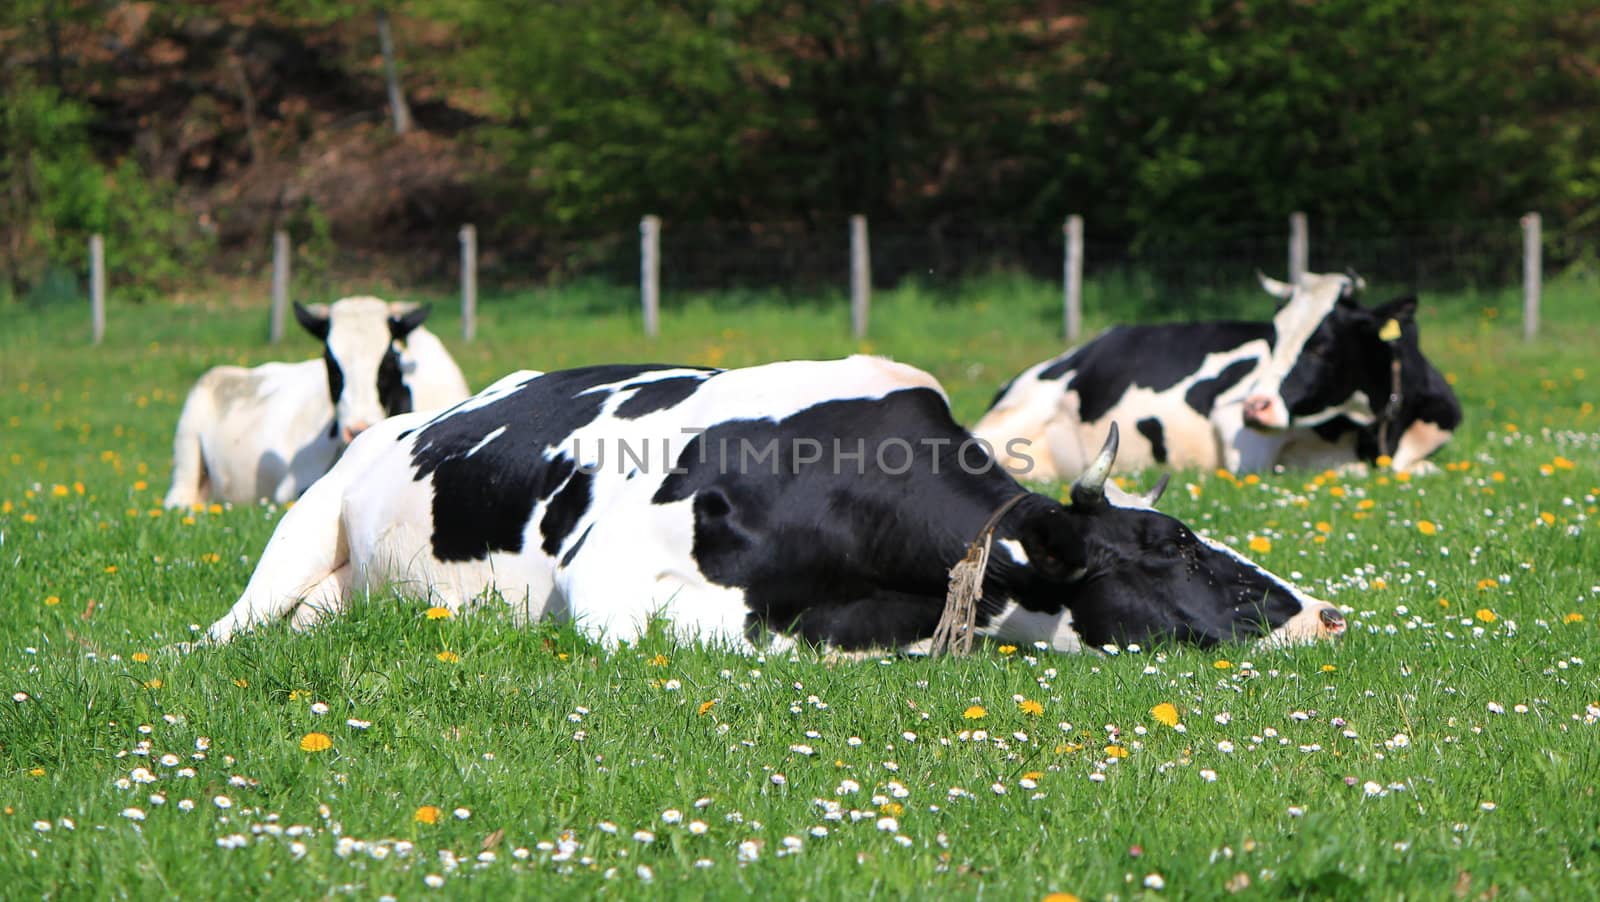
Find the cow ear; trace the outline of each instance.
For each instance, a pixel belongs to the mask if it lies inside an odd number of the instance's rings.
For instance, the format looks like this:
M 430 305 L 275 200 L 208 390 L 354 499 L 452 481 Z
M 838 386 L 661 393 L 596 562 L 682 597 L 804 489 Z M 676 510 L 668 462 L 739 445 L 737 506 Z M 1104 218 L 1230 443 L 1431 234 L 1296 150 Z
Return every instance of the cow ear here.
M 309 333 L 320 341 L 326 342 L 330 329 L 330 321 L 328 307 L 324 304 L 303 305 L 297 301 L 292 305 L 298 323 Z
M 395 341 L 404 341 L 407 336 L 424 322 L 431 312 L 431 304 L 423 303 L 399 313 L 392 313 L 389 319 L 389 324 L 391 335 Z
M 1373 315 L 1380 324 L 1392 319 L 1402 324 L 1413 321 L 1419 301 L 1415 295 L 1407 295 L 1384 303 L 1372 310 Z
M 1270 295 L 1281 300 L 1288 300 L 1294 292 L 1294 285 L 1274 279 L 1257 270 L 1256 274 L 1263 289 Z
M 1048 507 L 1031 514 L 1021 525 L 1017 535 L 1028 560 L 1028 566 L 1045 578 L 1059 581 L 1077 579 L 1085 570 L 1086 552 L 1082 535 L 1062 507 Z

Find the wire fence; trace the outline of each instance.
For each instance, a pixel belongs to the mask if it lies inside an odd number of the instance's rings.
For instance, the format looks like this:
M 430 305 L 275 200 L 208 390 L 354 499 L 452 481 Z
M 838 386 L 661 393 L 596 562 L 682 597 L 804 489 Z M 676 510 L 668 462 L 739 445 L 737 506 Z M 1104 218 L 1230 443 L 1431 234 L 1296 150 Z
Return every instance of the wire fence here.
M 649 216 L 639 229 L 592 235 L 547 235 L 535 241 L 500 244 L 494 228 L 463 225 L 456 243 L 411 255 L 410 273 L 433 286 L 461 281 L 465 334 L 472 335 L 477 299 L 572 283 L 599 283 L 615 290 L 604 293 L 620 310 L 644 303 L 644 328 L 652 334 L 659 314 L 650 303 L 670 307 L 686 296 L 744 294 L 811 302 L 850 295 L 861 306 L 864 294 L 909 285 L 931 292 L 957 292 L 974 279 L 1000 273 L 1064 287 L 1072 285 L 1074 271 L 1099 294 L 1129 299 L 1125 316 L 1216 316 L 1220 299 L 1253 292 L 1255 271 L 1285 279 L 1295 262 L 1290 216 L 1278 223 L 1246 223 L 1192 232 L 1183 238 L 1134 243 L 1096 238 L 1092 221 L 1084 224 L 1081 255 L 1071 255 L 1065 231 L 1008 222 L 869 223 L 854 243 L 849 220 L 743 224 L 661 222 Z M 1587 260 L 1588 244 L 1555 230 L 1529 229 L 1517 220 L 1395 224 L 1380 234 L 1310 219 L 1301 253 L 1309 271 L 1357 271 L 1384 296 L 1532 288 L 1536 306 L 1539 277 Z M 280 233 L 263 242 L 262 297 L 271 297 L 274 338 L 282 334 L 283 307 L 289 299 L 325 300 L 341 277 L 342 255 L 328 248 L 306 249 Z M 101 337 L 105 296 L 118 290 L 91 263 L 87 247 L 81 271 Z M 858 333 L 865 333 L 865 310 L 857 308 Z

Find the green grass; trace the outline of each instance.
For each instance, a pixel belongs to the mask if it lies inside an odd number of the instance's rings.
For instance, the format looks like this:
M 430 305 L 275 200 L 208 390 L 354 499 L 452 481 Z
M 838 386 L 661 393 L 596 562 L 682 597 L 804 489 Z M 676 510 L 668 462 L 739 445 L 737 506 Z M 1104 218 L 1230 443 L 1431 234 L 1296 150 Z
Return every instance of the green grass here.
M 155 516 L 170 464 L 170 437 L 186 387 L 209 365 L 311 355 L 310 338 L 267 348 L 261 313 L 224 306 L 113 307 L 107 345 L 90 349 L 79 310 L 0 308 L 0 594 L 9 612 L 0 633 L 0 851 L 8 897 L 425 896 L 432 873 L 452 895 L 838 898 L 857 895 L 1021 898 L 1139 896 L 1153 873 L 1176 895 L 1284 897 L 1580 897 L 1600 884 L 1600 721 L 1600 590 L 1592 532 L 1599 477 L 1591 284 L 1552 285 L 1540 342 L 1521 342 L 1511 296 L 1424 298 L 1424 346 L 1456 383 L 1468 420 L 1440 457 L 1447 471 L 1415 480 L 1287 474 L 1252 482 L 1181 473 L 1163 508 L 1226 541 L 1271 545 L 1257 560 L 1353 610 L 1351 634 L 1337 644 L 1267 652 L 1245 646 L 1067 657 L 985 648 L 969 660 L 830 662 L 676 649 L 657 636 L 609 655 L 567 629 L 513 627 L 493 615 L 430 621 L 417 601 L 378 596 L 308 635 L 275 628 L 179 658 L 157 650 L 222 615 L 243 587 L 279 513 L 263 506 Z M 640 338 L 628 293 L 590 286 L 486 300 L 477 344 L 462 348 L 446 301 L 435 321 L 476 386 L 506 371 L 640 358 L 731 365 L 855 351 L 839 303 L 693 298 L 670 304 L 658 343 Z M 908 289 L 877 298 L 871 348 L 934 371 L 970 423 L 1004 378 L 1059 349 L 1055 291 L 1001 278 L 943 295 Z M 1091 329 L 1139 302 L 1090 285 Z M 1157 722 L 1152 707 L 1174 704 L 1184 731 Z M 300 750 L 311 732 L 332 737 L 328 751 Z M 415 820 L 427 804 L 443 809 L 435 824 Z

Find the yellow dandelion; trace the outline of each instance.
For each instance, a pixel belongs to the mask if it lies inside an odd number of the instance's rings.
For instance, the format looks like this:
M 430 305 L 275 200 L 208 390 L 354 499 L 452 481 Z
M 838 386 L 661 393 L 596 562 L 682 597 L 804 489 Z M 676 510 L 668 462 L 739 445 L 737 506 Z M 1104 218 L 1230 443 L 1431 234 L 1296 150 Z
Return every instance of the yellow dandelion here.
M 879 806 L 880 813 L 891 816 L 897 817 L 903 814 L 905 809 L 902 804 L 895 802 L 887 802 Z
M 662 653 L 657 653 L 647 662 L 649 666 L 656 667 L 667 667 L 670 663 L 670 659 Z
M 29 523 L 29 524 L 37 522 L 37 516 L 30 512 L 24 512 L 21 518 L 24 523 Z
M 150 656 L 147 652 L 136 652 L 131 655 L 132 660 L 137 663 L 144 663 L 150 661 Z
M 311 732 L 306 734 L 300 739 L 299 746 L 302 751 L 317 753 L 325 751 L 331 748 L 333 744 L 331 737 L 321 732 Z
M 1104 748 L 1104 753 L 1107 757 L 1114 758 L 1124 758 L 1128 756 L 1129 752 L 1125 747 L 1118 745 L 1109 745 Z
M 1017 650 L 1017 646 L 1008 644 L 999 646 L 997 650 L 1002 655 L 1009 655 L 1014 654 Z
M 1554 525 L 1556 518 L 1554 514 L 1548 511 L 1539 513 L 1539 518 L 1546 526 L 1550 526 Z
M 1481 591 L 1495 588 L 1498 584 L 1494 578 L 1482 578 L 1477 583 L 1477 588 Z
M 442 813 L 439 807 L 432 805 L 424 805 L 417 808 L 413 816 L 413 822 L 432 825 L 437 823 Z
M 28 775 L 32 777 L 37 777 L 44 776 L 46 772 L 45 768 L 41 767 L 35 767 L 28 770 Z
M 209 552 L 202 555 L 201 558 L 202 562 L 207 563 L 219 563 L 221 559 L 220 554 L 215 552 Z
M 1216 660 L 1213 665 L 1215 669 L 1222 670 L 1232 669 L 1233 665 L 1231 662 L 1224 659 Z
M 109 565 L 105 567 L 103 572 L 107 574 L 115 574 L 118 569 L 116 565 Z
M 1450 607 L 1450 603 L 1448 599 L 1442 597 L 1437 600 L 1438 605 L 1443 609 L 1447 609 Z
M 136 480 L 133 485 L 133 489 L 136 491 L 145 491 L 148 487 L 148 483 L 144 480 Z
M 1426 520 L 1422 520 L 1417 523 L 1417 528 L 1423 535 L 1428 536 L 1436 535 L 1438 528 L 1432 521 Z
M 697 709 L 697 714 L 702 716 L 710 712 L 717 703 L 716 698 L 702 702 Z
M 76 494 L 81 496 L 86 493 L 86 487 L 81 481 L 73 482 L 73 489 Z M 1563 459 L 1557 458 L 1558 462 Z
M 66 497 L 70 492 L 68 487 L 60 484 L 52 485 L 52 495 L 58 497 Z
M 1481 608 L 1476 611 L 1475 616 L 1477 620 L 1486 623 L 1490 623 L 1494 622 L 1498 619 L 1496 614 L 1491 609 L 1485 608 Z
M 1251 535 L 1248 541 L 1248 546 L 1251 551 L 1257 553 L 1267 553 L 1271 551 L 1272 547 L 1272 543 L 1268 538 L 1261 536 Z
M 1044 778 L 1045 774 L 1041 771 L 1030 771 L 1023 774 L 1021 778 L 1037 781 Z
M 1376 578 L 1371 581 L 1371 587 L 1376 590 L 1382 590 L 1387 588 L 1387 581 L 1381 578 Z
M 289 701 L 295 701 L 303 697 L 309 697 L 310 693 L 309 690 L 301 690 L 298 689 L 290 691 L 289 695 Z
M 249 684 L 247 680 L 243 678 L 237 678 L 232 681 L 235 686 L 241 688 L 248 688 Z
M 1380 455 L 1375 462 L 1378 467 L 1382 469 L 1388 469 L 1392 464 L 1392 457 L 1388 455 Z
M 1578 612 L 1571 612 L 1563 616 L 1563 623 L 1567 624 L 1580 623 L 1586 619 L 1583 614 Z
M 1044 710 L 1041 702 L 1031 699 L 1024 699 L 1017 704 L 1023 714 L 1031 716 L 1041 716 Z
M 1328 521 L 1319 521 L 1314 525 L 1317 532 L 1325 534 L 1331 532 L 1332 526 Z
M 1072 893 L 1064 892 L 1051 892 L 1044 896 L 1041 902 L 1080 902 L 1080 898 Z
M 1554 475 L 1555 469 L 1551 464 L 1540 464 L 1538 470 L 1542 476 L 1550 476 Z
M 223 506 L 219 503 L 211 503 L 206 509 L 209 514 L 219 514 L 223 512 Z
M 1552 464 L 1556 469 L 1566 470 L 1570 470 L 1574 469 L 1576 465 L 1573 461 L 1562 456 L 1558 456 L 1553 459 Z
M 162 680 L 157 678 L 158 679 L 152 679 L 144 682 L 144 687 L 150 689 L 158 689 L 162 688 L 164 684 Z
M 1256 474 L 1252 473 L 1246 475 L 1243 480 L 1244 483 L 1248 485 L 1256 485 L 1260 483 L 1260 477 Z
M 1357 506 L 1358 510 L 1365 511 L 1370 510 L 1374 507 L 1376 502 L 1371 499 L 1363 499 L 1358 502 Z
M 449 608 L 441 606 L 432 606 L 426 610 L 425 615 L 428 620 L 450 619 L 453 615 Z
M 196 519 L 192 516 L 187 515 L 182 518 L 180 522 L 184 525 L 195 525 Z
M 979 705 L 972 705 L 963 712 L 963 718 L 971 720 L 981 719 L 986 716 L 987 712 L 985 708 Z
M 1320 667 L 1321 672 L 1328 673 L 1334 672 L 1338 669 L 1335 665 L 1329 664 L 1325 664 Z
M 436 659 L 441 662 L 446 663 L 457 663 L 460 659 L 459 655 L 449 650 L 445 650 L 436 654 Z
M 1084 747 L 1082 745 L 1074 743 L 1060 743 L 1055 748 L 1055 754 L 1067 754 L 1079 751 Z
M 1329 494 L 1334 497 L 1339 498 L 1345 497 L 1348 491 L 1342 486 L 1334 486 L 1329 489 Z
M 1157 722 L 1170 727 L 1176 726 L 1180 720 L 1179 712 L 1173 704 L 1166 702 L 1162 702 L 1150 709 L 1150 714 Z
M 1500 471 L 1496 471 L 1491 474 L 1491 480 L 1498 483 L 1507 481 L 1504 473 Z
M 52 595 L 46 597 L 43 603 L 47 606 L 53 606 L 61 604 L 61 600 L 58 596 Z

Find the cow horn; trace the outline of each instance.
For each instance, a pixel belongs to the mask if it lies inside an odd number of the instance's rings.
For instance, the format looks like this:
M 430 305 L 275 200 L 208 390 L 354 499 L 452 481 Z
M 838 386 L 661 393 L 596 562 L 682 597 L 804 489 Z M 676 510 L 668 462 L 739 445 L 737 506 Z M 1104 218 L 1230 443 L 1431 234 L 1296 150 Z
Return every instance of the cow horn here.
M 1168 487 L 1171 477 L 1170 473 L 1164 473 L 1153 488 L 1142 496 L 1142 499 L 1146 505 L 1153 509 Z
M 1102 449 L 1091 464 L 1073 483 L 1070 490 L 1070 496 L 1073 506 L 1089 508 L 1105 505 L 1105 483 L 1110 474 L 1119 447 L 1119 433 L 1117 423 L 1113 421 Z

